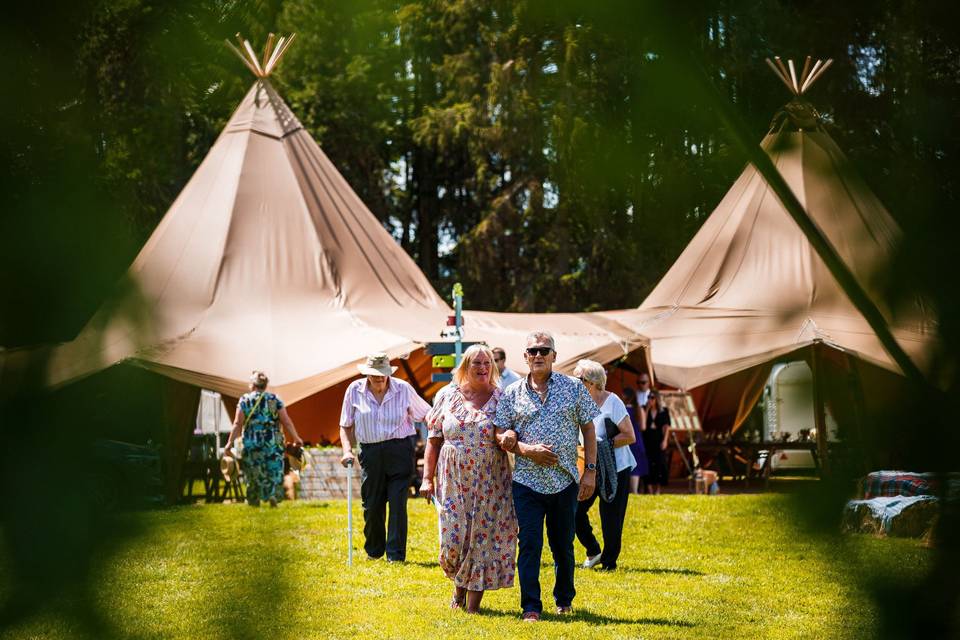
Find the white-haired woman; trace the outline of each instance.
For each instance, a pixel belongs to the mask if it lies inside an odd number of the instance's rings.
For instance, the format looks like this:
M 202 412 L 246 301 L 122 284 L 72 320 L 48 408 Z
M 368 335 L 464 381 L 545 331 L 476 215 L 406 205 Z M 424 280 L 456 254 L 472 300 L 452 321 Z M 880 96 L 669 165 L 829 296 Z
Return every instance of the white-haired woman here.
M 242 396 L 239 400 L 232 430 L 225 448 L 225 453 L 231 451 L 236 438 L 242 437 L 243 449 L 241 464 L 246 485 L 246 499 L 251 506 L 259 506 L 261 501 L 268 501 L 273 508 L 283 496 L 284 440 L 281 425 L 294 443 L 302 446 L 303 442 L 286 410 L 283 401 L 274 394 L 266 391 L 269 379 L 262 371 L 254 371 L 250 379 L 250 392 Z
M 617 395 L 606 390 L 606 372 L 599 363 L 589 360 L 579 360 L 573 375 L 581 380 L 602 413 L 593 420 L 598 443 L 607 439 L 606 421 L 610 420 L 617 426 L 617 432 L 610 443 L 613 447 L 617 476 L 617 486 L 612 502 L 601 500 L 599 510 L 603 541 L 602 549 L 593 532 L 589 518 L 589 512 L 600 491 L 600 483 L 591 497 L 579 503 L 576 518 L 576 535 L 581 544 L 585 547 L 587 556 L 583 566 L 588 569 L 599 563 L 604 570 L 615 570 L 621 550 L 623 526 L 630 489 L 630 473 L 637 464 L 629 445 L 635 441 L 635 433 L 624 403 Z
M 450 607 L 465 608 L 468 613 L 477 613 L 485 591 L 513 586 L 514 582 L 517 526 L 511 491 L 512 477 L 506 453 L 499 448 L 500 441 L 493 423 L 501 393 L 498 387 L 498 372 L 491 349 L 482 345 L 474 345 L 467 349 L 453 375 L 452 387 L 445 390 L 426 419 L 429 431 L 424 463 L 424 478 L 419 492 L 428 499 L 435 496 L 439 506 L 440 538 L 439 565 L 456 586 Z

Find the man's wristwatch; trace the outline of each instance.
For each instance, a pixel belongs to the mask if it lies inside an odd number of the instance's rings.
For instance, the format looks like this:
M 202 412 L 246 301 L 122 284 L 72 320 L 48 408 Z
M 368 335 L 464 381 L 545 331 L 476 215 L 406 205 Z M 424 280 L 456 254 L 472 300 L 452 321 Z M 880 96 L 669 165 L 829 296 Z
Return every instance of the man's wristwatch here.
M 597 468 L 595 463 L 586 463 L 585 465 L 585 469 L 588 470 L 596 470 L 596 468 Z

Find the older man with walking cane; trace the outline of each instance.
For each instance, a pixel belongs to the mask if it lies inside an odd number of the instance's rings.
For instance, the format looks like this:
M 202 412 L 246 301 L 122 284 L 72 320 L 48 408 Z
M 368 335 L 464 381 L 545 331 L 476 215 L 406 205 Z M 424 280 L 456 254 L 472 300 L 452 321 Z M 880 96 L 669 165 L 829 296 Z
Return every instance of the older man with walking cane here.
M 574 548 L 575 518 L 578 501 L 588 499 L 595 490 L 597 449 L 593 421 L 600 411 L 580 380 L 551 371 L 556 357 L 554 338 L 543 330 L 528 335 L 525 357 L 530 372 L 526 379 L 507 388 L 501 398 L 494 421 L 497 428 L 506 430 L 500 444 L 517 455 L 512 487 L 514 504 L 519 527 L 517 571 L 521 589 L 522 620 L 534 622 L 540 620 L 542 605 L 539 578 L 544 522 L 554 562 L 556 581 L 553 594 L 558 615 L 571 614 L 574 595 Z M 581 477 L 577 467 L 577 446 L 582 432 L 585 455 L 585 470 Z
M 340 436 L 343 453 L 341 463 L 347 468 L 354 460 L 354 449 L 359 441 L 360 450 L 358 458 L 361 468 L 361 495 L 364 518 L 365 549 L 368 559 L 377 559 L 386 554 L 387 561 L 405 561 L 407 530 L 407 515 L 406 508 L 411 476 L 414 471 L 413 445 L 410 437 L 415 433 L 413 422 L 423 420 L 431 408 L 406 381 L 391 376 L 396 370 L 385 353 L 377 353 L 369 356 L 358 369 L 365 377 L 350 383 L 345 392 L 340 421 Z M 387 505 L 390 517 L 387 522 Z

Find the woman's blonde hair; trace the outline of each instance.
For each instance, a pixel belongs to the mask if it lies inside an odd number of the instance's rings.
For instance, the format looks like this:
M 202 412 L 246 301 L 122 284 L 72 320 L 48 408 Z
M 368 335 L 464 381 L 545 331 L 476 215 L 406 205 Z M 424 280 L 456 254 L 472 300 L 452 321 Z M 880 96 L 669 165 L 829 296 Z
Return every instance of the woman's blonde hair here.
M 607 376 L 603 366 L 597 362 L 586 359 L 580 359 L 574 370 L 574 376 L 585 379 L 602 390 L 606 387 Z
M 481 353 L 486 354 L 489 360 L 489 364 L 491 369 L 490 376 L 490 384 L 497 386 L 499 382 L 500 374 L 497 366 L 494 361 L 494 356 L 491 349 L 487 346 L 482 344 L 474 344 L 467 349 L 463 354 L 460 364 L 453 372 L 452 377 L 453 381 L 457 386 L 461 386 L 466 380 L 468 370 L 473 360 Z

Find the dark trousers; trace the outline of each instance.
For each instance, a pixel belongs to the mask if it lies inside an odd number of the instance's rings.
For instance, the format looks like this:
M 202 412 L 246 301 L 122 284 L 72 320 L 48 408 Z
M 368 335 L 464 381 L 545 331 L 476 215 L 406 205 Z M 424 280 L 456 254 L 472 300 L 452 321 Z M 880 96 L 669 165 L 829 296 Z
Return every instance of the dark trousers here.
M 389 560 L 405 560 L 406 544 L 408 524 L 406 506 L 409 493 L 410 479 L 413 472 L 412 444 L 409 438 L 400 438 L 372 444 L 361 444 L 359 458 L 361 469 L 361 494 L 364 517 L 365 550 L 368 556 L 378 558 L 386 554 Z M 386 522 L 387 506 L 389 502 L 389 523 Z
M 630 470 L 626 469 L 617 473 L 617 490 L 611 503 L 599 499 L 599 510 L 603 541 L 602 550 L 593 532 L 589 517 L 589 511 L 599 495 L 596 491 L 589 499 L 578 503 L 576 518 L 576 537 L 585 548 L 588 556 L 601 555 L 600 565 L 605 569 L 615 569 L 622 546 L 622 535 L 629 494 Z
M 545 522 L 548 542 L 554 559 L 555 587 L 553 593 L 556 606 L 570 606 L 575 595 L 574 578 L 575 563 L 573 545 L 578 488 L 578 484 L 574 481 L 566 488 L 556 494 L 543 494 L 514 481 L 512 485 L 514 504 L 519 526 L 517 572 L 520 584 L 522 612 L 542 612 L 541 593 L 539 575 L 543 543 L 543 530 Z

